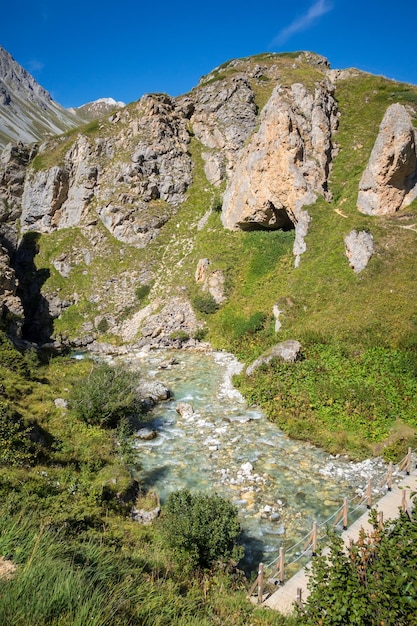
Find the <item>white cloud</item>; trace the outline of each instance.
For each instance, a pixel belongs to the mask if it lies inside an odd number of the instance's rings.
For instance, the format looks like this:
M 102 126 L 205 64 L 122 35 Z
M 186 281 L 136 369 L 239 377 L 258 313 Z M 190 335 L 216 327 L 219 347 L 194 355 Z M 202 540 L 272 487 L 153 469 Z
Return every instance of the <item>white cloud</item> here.
M 40 72 L 45 67 L 44 63 L 35 59 L 33 59 L 28 62 L 28 70 L 31 72 Z
M 309 8 L 306 13 L 296 19 L 288 26 L 281 30 L 279 34 L 273 40 L 272 45 L 282 45 L 296 33 L 308 29 L 318 18 L 332 10 L 333 6 L 328 0 L 316 0 Z

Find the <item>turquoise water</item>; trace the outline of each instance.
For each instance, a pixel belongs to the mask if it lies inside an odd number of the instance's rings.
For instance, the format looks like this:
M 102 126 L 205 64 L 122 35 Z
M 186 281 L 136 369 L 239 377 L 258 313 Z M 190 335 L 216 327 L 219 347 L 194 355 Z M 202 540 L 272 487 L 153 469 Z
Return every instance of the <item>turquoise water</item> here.
M 225 353 L 192 353 L 177 351 L 174 355 L 178 363 L 167 369 L 160 369 L 161 363 L 166 362 L 174 353 L 164 352 L 131 355 L 122 358 L 143 378 L 163 382 L 172 390 L 174 398 L 156 407 L 147 426 L 158 432 L 156 438 L 150 441 L 137 440 L 138 477 L 145 486 L 157 490 L 163 503 L 169 493 L 184 487 L 196 491 L 215 492 L 230 499 L 238 508 L 240 519 L 248 540 L 257 545 L 265 560 L 274 557 L 279 545 L 290 546 L 310 531 L 314 520 L 321 523 L 337 510 L 345 496 L 352 497 L 365 488 L 368 478 L 382 476 L 386 466 L 379 460 L 355 464 L 344 458 L 336 458 L 309 444 L 290 439 L 274 425 L 270 423 L 259 409 L 248 407 L 241 396 L 231 385 L 230 376 L 240 369 L 237 360 Z M 186 402 L 192 406 L 194 412 L 181 416 L 176 412 L 177 404 Z

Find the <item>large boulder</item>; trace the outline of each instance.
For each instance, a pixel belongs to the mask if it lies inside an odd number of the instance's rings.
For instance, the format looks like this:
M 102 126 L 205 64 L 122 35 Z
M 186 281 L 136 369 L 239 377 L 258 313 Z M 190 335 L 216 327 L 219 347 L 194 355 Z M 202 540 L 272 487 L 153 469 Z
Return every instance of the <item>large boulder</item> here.
M 410 203 L 417 195 L 417 169 L 416 136 L 411 117 L 403 105 L 397 103 L 388 107 L 380 126 L 379 132 L 367 166 L 360 181 L 357 203 L 357 208 L 363 213 L 371 215 L 386 215 L 393 214 Z
M 353 230 L 344 238 L 345 246 L 345 252 L 351 266 L 355 273 L 358 273 L 365 269 L 374 251 L 374 243 L 372 234 L 366 231 L 359 231 Z
M 301 357 L 301 344 L 296 340 L 287 340 L 274 346 L 263 354 L 250 365 L 246 368 L 246 374 L 249 376 L 256 372 L 254 371 L 263 365 L 267 364 L 274 359 L 278 359 L 290 363 L 294 362 Z

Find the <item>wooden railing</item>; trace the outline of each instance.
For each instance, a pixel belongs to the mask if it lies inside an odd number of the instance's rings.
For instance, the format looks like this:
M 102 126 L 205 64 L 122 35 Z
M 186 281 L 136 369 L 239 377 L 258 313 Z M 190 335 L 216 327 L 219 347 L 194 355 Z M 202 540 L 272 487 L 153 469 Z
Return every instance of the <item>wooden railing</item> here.
M 342 506 L 329 518 L 319 525 L 314 520 L 312 530 L 298 542 L 287 550 L 287 555 L 292 552 L 302 544 L 298 551 L 297 556 L 291 561 L 287 561 L 284 547 L 280 546 L 278 557 L 266 565 L 260 562 L 257 575 L 248 592 L 248 596 L 252 597 L 256 592 L 258 605 L 265 601 L 265 594 L 267 586 L 274 588 L 285 583 L 285 577 L 286 569 L 304 557 L 312 557 L 316 556 L 319 542 L 324 539 L 330 525 L 336 528 L 342 524 L 342 530 L 348 529 L 349 512 L 352 516 L 358 509 L 366 505 L 367 509 L 372 509 L 372 481 L 368 480 L 367 486 L 362 495 L 356 500 L 349 501 L 345 496 Z M 392 490 L 394 471 L 394 464 L 390 462 L 386 474 L 375 490 L 380 493 L 386 486 L 387 492 Z M 404 472 L 409 476 L 411 471 L 413 450 L 409 447 L 406 456 L 395 466 L 397 473 Z M 411 511 L 406 500 L 406 490 L 403 490 L 401 507 L 411 518 Z M 297 603 L 302 604 L 302 588 L 297 590 Z M 382 511 L 378 515 L 378 523 L 382 529 L 384 522 Z M 325 531 L 320 535 L 319 530 Z M 355 507 L 350 509 L 349 504 Z M 267 576 L 265 570 L 269 571 Z

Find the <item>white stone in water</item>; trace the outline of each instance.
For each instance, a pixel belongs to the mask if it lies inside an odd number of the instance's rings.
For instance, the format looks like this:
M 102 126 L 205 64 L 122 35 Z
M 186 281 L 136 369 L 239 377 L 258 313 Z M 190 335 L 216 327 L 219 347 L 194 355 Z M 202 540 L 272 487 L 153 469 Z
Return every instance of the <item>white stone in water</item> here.
M 269 505 L 265 505 L 262 510 L 265 513 L 270 513 L 272 511 L 272 507 Z
M 249 474 L 252 472 L 253 468 L 252 464 L 249 462 L 247 462 L 241 465 L 241 469 L 245 474 Z

